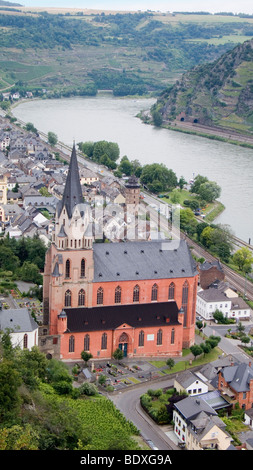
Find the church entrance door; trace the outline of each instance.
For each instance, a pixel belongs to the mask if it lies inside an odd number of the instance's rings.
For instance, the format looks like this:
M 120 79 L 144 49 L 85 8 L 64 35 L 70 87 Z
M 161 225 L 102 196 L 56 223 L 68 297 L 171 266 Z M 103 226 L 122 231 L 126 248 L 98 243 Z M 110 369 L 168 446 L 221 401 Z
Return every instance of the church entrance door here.
M 127 348 L 128 344 L 126 343 L 119 343 L 119 350 L 120 348 L 123 352 L 124 357 L 127 357 Z
M 128 336 L 125 332 L 120 336 L 119 341 L 119 349 L 123 351 L 124 358 L 125 357 L 127 357 L 128 343 Z

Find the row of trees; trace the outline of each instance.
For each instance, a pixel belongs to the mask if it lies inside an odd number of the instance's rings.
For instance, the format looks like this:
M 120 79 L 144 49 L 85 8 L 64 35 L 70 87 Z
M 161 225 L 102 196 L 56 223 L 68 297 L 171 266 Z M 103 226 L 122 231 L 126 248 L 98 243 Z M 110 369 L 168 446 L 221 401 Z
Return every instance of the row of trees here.
M 201 343 L 198 345 L 196 344 L 191 346 L 190 349 L 195 358 L 200 355 L 203 354 L 207 354 L 218 345 L 221 339 L 219 336 L 217 336 L 211 335 L 206 341 Z

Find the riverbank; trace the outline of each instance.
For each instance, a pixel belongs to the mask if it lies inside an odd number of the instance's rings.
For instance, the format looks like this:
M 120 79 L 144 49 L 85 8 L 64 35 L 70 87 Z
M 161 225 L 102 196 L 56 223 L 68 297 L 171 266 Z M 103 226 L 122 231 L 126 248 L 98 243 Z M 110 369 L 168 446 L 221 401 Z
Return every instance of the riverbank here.
M 253 135 L 240 134 L 231 129 L 228 130 L 224 128 L 212 127 L 195 123 L 188 122 L 182 121 L 176 121 L 172 122 L 166 121 L 157 127 L 177 132 L 181 132 L 185 134 L 193 135 L 209 139 L 227 143 L 247 148 L 253 148 Z M 150 113 L 144 111 L 138 113 L 137 117 L 142 120 L 145 124 L 149 124 L 154 125 Z
M 165 129 L 206 138 L 209 139 L 227 143 L 234 145 L 253 149 L 253 137 L 245 134 L 240 134 L 230 130 L 202 125 L 195 123 L 176 121 L 173 123 L 163 123 L 160 127 Z M 43 97 L 44 98 L 37 97 L 35 98 L 24 98 L 19 100 L 12 104 L 6 114 L 12 114 L 12 110 L 18 106 L 27 102 L 51 100 L 51 98 Z M 135 116 L 142 120 L 145 124 L 149 124 L 153 125 L 149 113 L 149 120 L 147 117 L 147 111 L 142 111 Z M 149 95 L 136 95 L 117 97 L 123 99 L 127 98 L 136 99 L 143 99 L 154 98 L 154 94 L 152 93 Z M 59 97 L 58 100 L 69 99 L 65 97 Z M 98 91 L 103 92 L 103 89 Z M 102 92 L 97 94 L 103 94 Z M 73 99 L 73 96 L 69 97 Z
M 228 131 L 221 129 L 212 128 L 207 126 L 202 126 L 194 124 L 180 122 L 176 122 L 172 125 L 164 124 L 162 127 L 169 130 L 175 131 L 198 136 L 222 142 L 229 143 L 233 145 L 241 146 L 247 148 L 253 148 L 253 137 L 248 136 L 243 134 L 241 135 L 233 132 L 232 130 L 228 132 Z

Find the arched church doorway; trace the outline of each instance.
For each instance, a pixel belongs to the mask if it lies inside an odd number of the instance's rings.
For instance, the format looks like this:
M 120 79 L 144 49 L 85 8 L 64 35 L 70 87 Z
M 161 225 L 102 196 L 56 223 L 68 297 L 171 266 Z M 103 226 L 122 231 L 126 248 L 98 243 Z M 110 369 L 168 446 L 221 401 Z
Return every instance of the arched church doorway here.
M 127 357 L 128 348 L 128 344 L 129 340 L 128 336 L 125 332 L 123 333 L 122 333 L 119 339 L 119 349 L 123 351 L 124 358 L 125 357 Z

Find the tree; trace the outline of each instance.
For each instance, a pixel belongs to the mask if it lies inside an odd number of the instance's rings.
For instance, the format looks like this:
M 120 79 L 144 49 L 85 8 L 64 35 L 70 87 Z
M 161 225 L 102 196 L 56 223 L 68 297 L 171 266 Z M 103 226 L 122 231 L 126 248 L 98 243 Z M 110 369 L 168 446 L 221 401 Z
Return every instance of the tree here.
M 175 361 L 171 358 L 170 358 L 166 361 L 166 365 L 170 368 L 168 369 L 172 369 L 174 367 L 175 363 Z
M 106 376 L 102 374 L 100 375 L 99 376 L 98 381 L 99 385 L 104 385 L 106 381 Z
M 199 188 L 198 193 L 202 199 L 203 199 L 208 202 L 212 202 L 218 198 L 220 196 L 221 192 L 221 188 L 216 182 L 208 181 L 203 183 L 202 183 Z
M 34 133 L 37 133 L 37 130 L 31 122 L 28 122 L 25 127 L 27 131 L 30 131 Z
M 0 245 L 0 268 L 3 270 L 15 272 L 19 265 L 19 258 L 15 255 L 10 247 L 6 246 L 7 242 L 6 243 L 4 239 Z
M 129 176 L 132 174 L 133 170 L 133 166 L 131 162 L 129 160 L 127 156 L 122 157 L 122 158 L 118 167 L 119 171 L 120 171 L 126 175 Z
M 241 342 L 245 345 L 249 343 L 250 342 L 250 338 L 249 337 L 245 335 L 246 336 L 242 336 L 241 338 Z
M 214 230 L 211 226 L 206 226 L 203 230 L 200 235 L 200 240 L 203 245 L 208 248 L 211 245 L 212 241 L 212 234 Z
M 25 261 L 22 266 L 19 270 L 19 274 L 22 280 L 28 282 L 33 282 L 36 284 L 41 284 L 43 283 L 43 279 L 41 274 L 37 265 L 28 261 Z
M 181 176 L 178 182 L 178 184 L 181 191 L 186 183 L 187 185 L 187 182 L 183 176 Z
M 140 179 L 141 183 L 148 186 L 148 188 L 151 188 L 154 182 L 159 182 L 161 190 L 169 190 L 175 188 L 177 185 L 177 177 L 174 171 L 167 168 L 164 164 L 155 163 L 149 164 L 143 166 Z
M 236 251 L 233 256 L 233 262 L 238 266 L 239 270 L 243 271 L 245 274 L 251 272 L 252 268 L 253 261 L 253 257 L 251 251 L 246 247 L 242 247 L 242 248 Z
M 201 347 L 198 345 L 192 345 L 190 348 L 192 354 L 193 354 L 195 358 L 195 360 L 197 356 L 202 354 L 202 352 L 203 352 Z
M 207 342 L 203 342 L 205 343 L 201 343 L 200 346 L 204 354 L 208 354 L 211 350 L 212 349 L 211 345 Z
M 217 309 L 216 310 L 213 314 L 213 317 L 216 322 L 222 324 L 226 324 L 230 321 L 225 317 L 224 317 L 223 313 Z
M 42 186 L 44 187 L 42 187 L 39 189 L 39 193 L 43 196 L 48 197 L 52 196 L 51 195 L 46 187 Z
M 17 183 L 16 182 L 14 189 L 13 187 L 12 192 L 17 193 L 19 188 L 19 184 Z
M 162 125 L 163 119 L 161 113 L 158 111 L 156 110 L 152 112 L 152 114 L 153 122 L 156 127 L 160 127 Z
M 88 362 L 92 357 L 93 357 L 91 353 L 89 353 L 86 351 L 82 351 L 81 353 L 81 357 L 85 363 L 86 367 Z
M 181 209 L 180 212 L 180 226 L 182 230 L 187 231 L 190 235 L 195 233 L 198 223 L 194 216 L 194 215 L 191 209 L 189 208 L 185 208 L 187 209 Z
M 195 178 L 190 191 L 193 193 L 199 194 L 199 189 L 201 184 L 206 183 L 208 180 L 208 178 L 200 175 L 197 175 Z
M 17 416 L 21 403 L 20 395 L 19 394 L 18 389 L 21 384 L 21 378 L 19 373 L 14 366 L 13 361 L 2 360 L 0 363 L 0 422 L 6 421 L 7 422 L 16 416 Z
M 57 144 L 58 140 L 58 138 L 56 134 L 50 131 L 48 133 L 48 143 L 53 146 L 55 146 Z
M 112 355 L 114 359 L 118 360 L 118 361 L 122 359 L 124 355 L 123 351 L 119 348 L 117 348 L 113 353 Z

